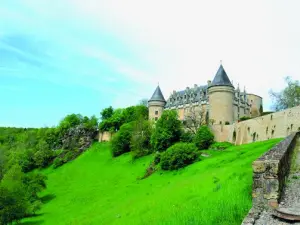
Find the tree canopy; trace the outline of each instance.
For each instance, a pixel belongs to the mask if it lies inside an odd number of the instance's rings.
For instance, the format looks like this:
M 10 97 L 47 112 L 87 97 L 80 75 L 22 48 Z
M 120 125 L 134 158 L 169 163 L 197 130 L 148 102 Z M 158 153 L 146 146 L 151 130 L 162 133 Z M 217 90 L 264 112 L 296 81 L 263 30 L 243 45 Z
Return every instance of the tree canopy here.
M 274 103 L 273 106 L 274 110 L 278 111 L 292 107 L 298 106 L 300 103 L 300 87 L 299 80 L 297 80 L 293 81 L 290 77 L 286 77 L 285 80 L 287 84 L 287 87 L 283 89 L 283 90 L 279 92 L 275 92 L 272 90 L 271 89 L 269 93 Z

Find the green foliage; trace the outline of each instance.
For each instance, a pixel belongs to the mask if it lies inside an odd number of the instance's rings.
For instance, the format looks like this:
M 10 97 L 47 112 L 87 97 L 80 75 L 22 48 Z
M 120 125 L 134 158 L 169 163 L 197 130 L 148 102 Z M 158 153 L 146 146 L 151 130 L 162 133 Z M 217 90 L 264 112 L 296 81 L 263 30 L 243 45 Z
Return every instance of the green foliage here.
M 231 144 L 233 143 L 227 142 L 216 142 L 212 144 L 209 148 L 209 149 L 216 150 L 224 150 L 235 145 Z
M 59 124 L 58 128 L 60 131 L 64 131 L 70 129 L 72 127 L 73 127 L 77 126 L 81 124 L 83 120 L 83 116 L 79 114 L 72 114 L 68 115 L 62 120 L 61 121 Z
M 271 90 L 270 91 L 269 93 L 274 103 L 273 108 L 277 111 L 293 107 L 300 105 L 300 85 L 299 80 L 297 80 L 293 81 L 290 77 L 286 77 L 285 80 L 287 84 L 287 87 L 280 92 L 275 92 Z
M 180 138 L 182 131 L 182 125 L 178 118 L 176 111 L 175 111 L 167 110 L 169 111 L 164 111 L 161 117 L 157 122 L 154 131 L 151 136 L 151 144 L 154 150 L 157 151 L 164 151 L 172 145 L 180 140 Z
M 133 125 L 130 123 L 125 123 L 127 124 L 123 124 L 120 129 L 113 137 L 111 142 L 112 148 L 112 153 L 113 157 L 116 157 L 122 154 L 130 151 L 130 142 L 132 137 Z
M 227 121 L 226 120 L 225 125 L 230 125 L 230 123 L 231 122 Z
M 190 144 L 186 143 L 177 143 L 172 146 L 162 153 L 160 158 L 161 168 L 164 170 L 176 170 L 180 168 L 182 168 L 196 161 L 198 157 L 196 153 L 197 149 L 195 145 L 191 143 Z
M 199 150 L 208 149 L 208 147 L 212 144 L 214 140 L 214 136 L 212 132 L 211 131 L 208 126 L 201 126 L 197 132 L 194 138 L 194 142 L 196 146 Z
M 248 120 L 252 118 L 251 117 L 245 116 L 242 117 L 241 116 L 239 120 L 242 121 Z
M 193 132 L 189 131 L 182 130 L 181 136 L 180 137 L 180 141 L 183 142 L 189 143 L 193 142 L 193 141 L 195 134 Z
M 59 157 L 55 158 L 55 160 L 53 162 L 53 168 L 55 169 L 61 166 L 65 163 L 63 158 Z
M 112 116 L 114 112 L 114 110 L 111 105 L 110 107 L 103 109 L 100 114 L 101 114 L 101 120 L 106 120 L 112 117 Z
M 141 119 L 140 120 L 133 122 L 133 129 L 131 141 L 130 146 L 132 155 L 134 159 L 150 154 L 152 151 L 150 144 L 150 140 L 152 132 L 152 124 L 150 121 Z
M 136 121 L 141 119 L 148 120 L 148 109 L 146 106 L 142 105 L 138 105 L 136 106 L 131 106 L 124 109 L 117 109 L 113 112 L 112 116 L 106 119 L 102 120 L 100 124 L 99 125 L 99 129 L 100 131 L 104 131 L 115 132 L 119 130 L 121 126 L 125 123 L 130 123 L 128 122 Z
M 14 164 L 7 172 L 4 176 L 0 183 L 0 224 L 9 224 L 14 221 L 18 221 L 22 218 L 26 216 L 34 214 L 39 208 L 40 210 L 41 202 L 37 194 L 42 191 L 46 186 L 45 179 L 47 178 L 43 175 L 39 174 L 24 174 L 22 171 L 20 166 Z
M 156 153 L 154 157 L 154 160 L 153 161 L 155 165 L 158 165 L 160 163 L 161 159 L 161 154 L 163 153 L 157 152 Z

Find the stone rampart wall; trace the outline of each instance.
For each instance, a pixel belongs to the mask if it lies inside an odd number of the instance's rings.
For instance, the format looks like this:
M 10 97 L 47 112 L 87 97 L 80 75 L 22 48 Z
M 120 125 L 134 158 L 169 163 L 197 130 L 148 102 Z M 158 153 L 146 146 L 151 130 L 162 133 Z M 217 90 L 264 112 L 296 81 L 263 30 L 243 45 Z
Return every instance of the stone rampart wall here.
M 300 131 L 300 106 L 299 106 L 270 114 L 252 119 L 240 122 L 235 123 L 231 125 L 213 125 L 211 126 L 213 133 L 214 131 L 216 141 L 227 141 L 233 143 L 237 145 L 258 141 L 262 141 L 274 138 L 282 138 L 286 137 L 292 133 Z
M 110 132 L 104 131 L 106 132 L 99 132 L 99 142 L 101 142 L 110 141 L 113 135 L 111 132 Z
M 287 137 L 282 141 L 272 148 L 262 156 L 256 160 L 252 163 L 253 173 L 252 201 L 253 206 L 248 215 L 244 220 L 242 224 L 247 225 L 254 224 L 255 219 L 263 209 L 270 208 L 274 208 L 278 207 L 279 201 L 282 196 L 282 192 L 289 172 L 291 164 L 291 159 L 292 153 L 295 147 L 297 139 L 300 135 L 300 131 L 299 133 L 294 132 Z

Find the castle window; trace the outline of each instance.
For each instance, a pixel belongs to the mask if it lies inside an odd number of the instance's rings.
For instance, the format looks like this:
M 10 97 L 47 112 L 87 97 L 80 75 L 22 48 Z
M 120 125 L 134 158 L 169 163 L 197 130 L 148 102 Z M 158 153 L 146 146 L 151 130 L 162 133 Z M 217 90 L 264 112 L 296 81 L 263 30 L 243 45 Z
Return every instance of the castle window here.
M 155 111 L 155 115 L 158 115 L 158 111 Z

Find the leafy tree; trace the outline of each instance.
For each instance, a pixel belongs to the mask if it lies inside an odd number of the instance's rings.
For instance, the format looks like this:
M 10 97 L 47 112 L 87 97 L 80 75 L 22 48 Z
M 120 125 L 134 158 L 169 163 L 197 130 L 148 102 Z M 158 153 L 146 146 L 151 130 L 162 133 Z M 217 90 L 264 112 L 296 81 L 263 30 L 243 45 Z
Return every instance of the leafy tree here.
M 136 158 L 144 156 L 151 153 L 152 151 L 150 143 L 150 140 L 152 132 L 152 125 L 150 121 L 141 119 L 133 122 L 133 129 L 131 141 L 130 145 L 133 158 Z
M 187 111 L 185 117 L 184 124 L 185 128 L 189 130 L 190 133 L 196 134 L 197 130 L 201 127 L 200 126 L 205 124 L 206 122 L 205 114 L 206 116 L 205 109 L 197 107 L 193 106 L 194 107 L 187 108 Z
M 208 147 L 212 144 L 214 140 L 214 136 L 212 132 L 210 130 L 208 126 L 201 126 L 197 132 L 194 138 L 194 142 L 195 144 L 199 150 L 208 149 Z
M 100 114 L 101 114 L 101 118 L 102 122 L 103 120 L 107 120 L 107 119 L 111 118 L 114 112 L 114 108 L 113 110 L 112 106 L 109 106 L 109 107 L 102 110 Z
M 59 129 L 64 130 L 68 129 L 72 127 L 74 127 L 82 123 L 83 119 L 83 116 L 79 114 L 69 114 L 71 115 L 67 115 L 60 123 L 58 127 Z
M 139 105 L 144 105 L 142 106 L 148 107 L 148 99 L 144 98 L 145 99 L 141 99 L 139 102 Z
M 298 106 L 300 103 L 300 85 L 298 80 L 294 81 L 289 77 L 286 77 L 285 80 L 287 84 L 287 87 L 283 89 L 283 90 L 279 92 L 275 92 L 271 90 L 270 91 L 269 93 L 274 102 L 273 108 L 277 111 L 285 109 L 292 107 Z
M 161 117 L 157 122 L 153 133 L 151 136 L 151 144 L 154 150 L 157 151 L 164 151 L 169 147 L 180 140 L 180 138 L 182 130 L 182 125 L 180 121 L 178 120 L 178 116 L 176 111 L 166 110 L 168 111 L 164 111 Z
M 111 144 L 112 146 L 112 155 L 115 157 L 127 152 L 130 152 L 130 143 L 132 135 L 132 132 L 133 128 L 131 123 L 125 123 L 127 124 L 123 124 L 118 132 L 113 136 Z

